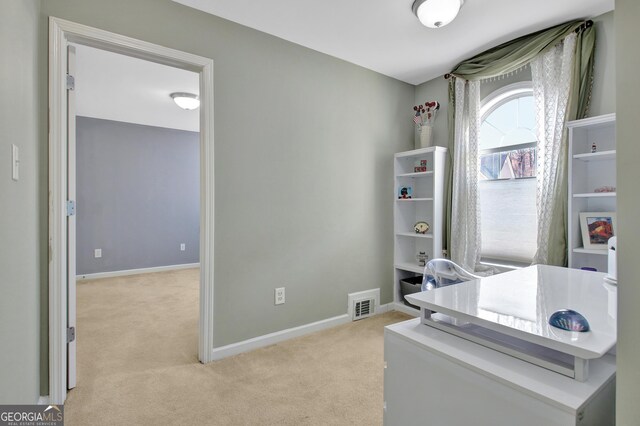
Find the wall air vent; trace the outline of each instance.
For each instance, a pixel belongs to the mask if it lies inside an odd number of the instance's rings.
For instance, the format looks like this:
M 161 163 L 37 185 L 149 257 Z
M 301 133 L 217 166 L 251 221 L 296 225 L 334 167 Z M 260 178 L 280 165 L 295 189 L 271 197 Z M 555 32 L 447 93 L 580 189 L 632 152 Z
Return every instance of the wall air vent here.
M 368 290 L 348 294 L 347 314 L 353 321 L 369 317 L 375 315 L 377 310 L 379 312 L 380 288 Z
M 375 306 L 375 299 L 366 299 L 354 301 L 354 304 L 352 320 L 357 320 L 368 317 L 374 314 Z

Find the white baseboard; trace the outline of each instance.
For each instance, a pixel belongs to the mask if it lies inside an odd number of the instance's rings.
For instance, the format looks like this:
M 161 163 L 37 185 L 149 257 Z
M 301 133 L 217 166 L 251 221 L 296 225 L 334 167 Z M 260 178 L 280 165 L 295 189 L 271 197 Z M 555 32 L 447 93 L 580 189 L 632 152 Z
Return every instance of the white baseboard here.
M 102 278 L 114 277 L 132 275 L 148 273 L 159 272 L 174 270 L 189 269 L 199 267 L 200 263 L 193 263 L 187 264 L 161 266 L 157 267 L 145 268 L 126 270 L 105 272 L 80 275 L 76 276 L 76 281 L 81 281 Z
M 268 334 L 217 348 L 213 348 L 213 360 L 219 360 L 224 358 L 267 346 L 315 332 L 352 322 L 350 314 L 344 314 L 338 316 L 296 327 Z M 377 307 L 374 315 L 382 314 L 393 310 L 397 310 L 394 303 L 388 303 Z M 413 313 L 417 316 L 419 314 Z
M 387 305 L 390 305 L 389 309 L 392 310 L 398 311 L 415 317 L 419 317 L 420 315 L 420 311 L 410 307 L 402 303 L 397 302 L 393 302 Z
M 40 396 L 36 404 L 39 405 L 49 405 L 49 396 Z
M 212 360 L 219 360 L 224 358 L 267 346 L 322 330 L 351 322 L 351 318 L 346 314 L 338 316 L 296 327 L 279 331 L 217 348 L 213 348 L 212 352 L 213 356 Z
M 392 304 L 393 306 L 393 303 L 389 303 L 387 304 L 379 305 L 375 313 L 376 315 L 378 314 L 382 314 L 394 310 Z

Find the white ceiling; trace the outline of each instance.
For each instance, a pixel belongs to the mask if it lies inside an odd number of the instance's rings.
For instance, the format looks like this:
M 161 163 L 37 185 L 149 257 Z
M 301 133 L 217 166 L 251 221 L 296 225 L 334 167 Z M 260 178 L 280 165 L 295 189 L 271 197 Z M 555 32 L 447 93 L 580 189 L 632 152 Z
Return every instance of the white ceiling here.
M 76 114 L 82 116 L 199 132 L 199 110 L 187 111 L 180 109 L 169 96 L 172 92 L 182 92 L 199 93 L 199 77 L 196 73 L 81 45 L 76 45 L 76 71 L 75 76 Z
M 456 20 L 442 29 L 429 29 L 421 25 L 411 11 L 412 0 L 329 0 L 321 1 L 299 0 L 173 0 L 239 23 L 413 84 L 418 84 L 449 72 L 458 62 L 497 44 L 567 20 L 597 16 L 613 9 L 614 0 L 466 0 Z M 177 107 L 168 94 L 174 92 L 189 92 L 197 94 L 199 89 L 198 74 L 89 47 L 77 45 L 76 82 L 77 115 L 192 131 L 199 131 L 199 110 L 185 111 Z
M 465 0 L 457 18 L 448 26 L 438 29 L 429 29 L 421 25 L 411 10 L 412 0 L 174 0 L 180 3 L 276 36 L 412 84 L 422 83 L 450 71 L 458 62 L 508 40 L 570 20 L 596 16 L 614 9 L 614 0 Z

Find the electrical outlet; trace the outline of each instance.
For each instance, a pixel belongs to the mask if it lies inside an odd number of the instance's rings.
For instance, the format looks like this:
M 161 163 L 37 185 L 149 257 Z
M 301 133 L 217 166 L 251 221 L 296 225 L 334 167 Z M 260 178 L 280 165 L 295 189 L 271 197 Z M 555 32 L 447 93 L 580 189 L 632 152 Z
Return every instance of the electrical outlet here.
M 280 288 L 276 288 L 275 291 L 275 305 L 284 304 L 285 302 L 285 289 L 286 288 L 282 287 Z
M 185 243 L 181 243 L 180 246 L 180 251 L 185 251 L 186 247 Z
M 95 249 L 94 252 L 94 258 L 101 258 L 102 256 L 102 250 L 100 249 Z

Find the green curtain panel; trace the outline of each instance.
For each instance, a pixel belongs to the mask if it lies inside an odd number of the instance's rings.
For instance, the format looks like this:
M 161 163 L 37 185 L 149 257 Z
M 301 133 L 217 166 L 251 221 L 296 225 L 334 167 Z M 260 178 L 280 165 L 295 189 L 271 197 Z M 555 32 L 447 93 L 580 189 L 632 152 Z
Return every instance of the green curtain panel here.
M 448 133 L 449 137 L 448 144 L 448 157 L 449 161 L 445 170 L 447 170 L 444 205 L 444 218 L 443 247 L 447 253 L 447 258 L 451 256 L 450 250 L 452 213 L 452 199 L 453 177 L 453 161 L 455 148 L 454 144 L 455 120 L 455 78 L 450 78 L 448 82 Z
M 453 113 L 455 102 L 454 79 L 478 80 L 496 77 L 512 72 L 526 65 L 539 54 L 544 53 L 562 41 L 565 37 L 573 32 L 577 32 L 576 54 L 574 64 L 572 85 L 567 114 L 567 121 L 586 117 L 590 103 L 593 75 L 595 41 L 596 36 L 592 21 L 573 21 L 512 40 L 475 56 L 457 65 L 450 74 L 444 77 L 449 78 L 449 112 L 448 116 L 449 138 L 448 143 L 449 157 L 451 161 L 455 149 L 454 142 L 455 117 Z M 554 248 L 547 263 L 566 267 L 567 261 L 567 202 L 566 198 L 567 184 L 567 160 L 566 155 L 562 159 L 564 173 L 560 173 L 562 179 L 557 183 L 565 195 L 564 200 L 554 211 L 553 240 L 549 242 Z M 449 167 L 447 179 L 448 183 L 445 196 L 445 228 L 443 245 L 448 251 L 451 246 L 451 233 L 452 167 Z M 567 144 L 566 129 L 562 143 Z
M 529 63 L 533 58 L 555 46 L 571 33 L 586 27 L 592 28 L 592 23 L 588 24 L 583 21 L 575 21 L 560 25 L 512 40 L 475 56 L 457 65 L 451 73 L 453 76 L 470 80 L 480 80 L 500 76 L 516 70 Z

